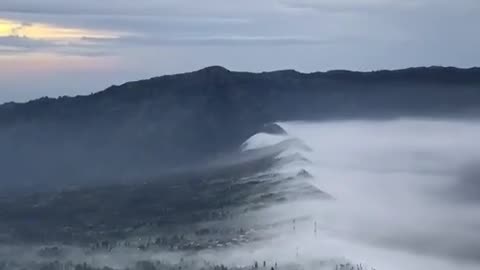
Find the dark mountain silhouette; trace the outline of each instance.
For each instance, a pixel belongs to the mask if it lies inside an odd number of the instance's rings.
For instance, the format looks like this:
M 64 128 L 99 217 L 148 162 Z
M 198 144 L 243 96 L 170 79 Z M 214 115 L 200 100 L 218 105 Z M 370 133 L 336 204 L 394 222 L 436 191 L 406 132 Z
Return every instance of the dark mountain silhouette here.
M 305 74 L 290 70 L 259 73 L 233 72 L 221 67 L 216 66 L 189 73 L 158 77 L 111 87 L 101 92 L 87 96 L 53 98 L 43 98 L 22 104 L 11 103 L 0 105 L 0 160 L 2 189 L 25 187 L 64 187 L 74 185 L 143 180 L 156 177 L 171 170 L 177 170 L 199 164 L 236 150 L 243 141 L 269 123 L 276 121 L 357 118 L 378 118 L 412 116 L 439 117 L 474 117 L 480 114 L 480 68 L 464 69 L 437 67 L 371 72 L 334 71 Z

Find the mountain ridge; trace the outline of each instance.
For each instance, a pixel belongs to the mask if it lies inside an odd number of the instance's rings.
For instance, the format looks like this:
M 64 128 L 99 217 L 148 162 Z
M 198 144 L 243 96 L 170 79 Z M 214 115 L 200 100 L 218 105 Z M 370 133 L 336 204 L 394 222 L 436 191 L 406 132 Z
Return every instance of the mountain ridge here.
M 3 174 L 0 184 L 26 187 L 37 186 L 63 186 L 110 181 L 114 182 L 153 178 L 172 168 L 195 166 L 225 154 L 237 151 L 242 143 L 266 124 L 279 121 L 349 119 L 357 118 L 366 119 L 404 117 L 480 117 L 480 68 L 465 69 L 432 67 L 408 69 L 396 71 L 359 72 L 341 71 L 320 72 L 307 74 L 289 70 L 259 73 L 229 71 L 223 67 L 213 66 L 194 72 L 163 76 L 112 86 L 100 92 L 85 96 L 40 99 L 21 104 L 9 104 L 0 106 L 0 163 Z
M 34 99 L 24 102 L 13 102 L 13 101 L 1 103 L 0 108 L 5 107 L 9 107 L 17 105 L 24 105 L 39 101 L 52 100 L 57 100 L 79 98 L 93 96 L 103 92 L 108 91 L 116 87 L 121 87 L 131 83 L 139 83 L 147 81 L 160 79 L 168 77 L 172 77 L 200 73 L 212 73 L 219 74 L 238 73 L 262 75 L 286 74 L 290 74 L 319 77 L 320 76 L 327 76 L 331 75 L 334 78 L 340 75 L 351 75 L 368 76 L 386 74 L 400 74 L 422 72 L 438 72 L 457 72 L 467 73 L 466 76 L 475 76 L 476 81 L 480 82 L 480 67 L 474 67 L 462 68 L 451 66 L 425 66 L 411 67 L 399 69 L 383 69 L 368 71 L 360 71 L 344 69 L 334 69 L 326 71 L 303 72 L 293 69 L 287 69 L 268 71 L 254 72 L 230 70 L 220 65 L 213 65 L 195 71 L 172 74 L 168 74 L 152 77 L 147 79 L 143 79 L 126 82 L 118 85 L 112 85 L 103 90 L 98 91 L 91 94 L 71 96 L 65 95 L 57 97 L 50 97 L 46 96 Z

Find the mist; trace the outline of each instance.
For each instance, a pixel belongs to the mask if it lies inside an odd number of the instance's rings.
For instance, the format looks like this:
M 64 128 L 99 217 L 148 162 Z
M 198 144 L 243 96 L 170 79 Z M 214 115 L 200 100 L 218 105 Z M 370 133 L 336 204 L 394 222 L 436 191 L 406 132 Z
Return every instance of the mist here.
M 334 200 L 293 200 L 288 203 L 272 206 L 269 210 L 257 215 L 264 220 L 291 220 L 303 217 L 303 221 L 297 223 L 295 231 L 290 223 L 277 233 L 270 244 L 262 250 L 274 257 L 288 258 L 306 263 L 322 258 L 326 260 L 339 258 L 381 269 L 476 269 L 480 264 L 480 238 L 476 230 L 480 227 L 480 216 L 478 212 L 478 170 L 474 169 L 480 159 L 480 147 L 475 141 L 480 135 L 480 125 L 479 121 L 428 118 L 379 121 L 289 122 L 279 124 L 289 133 L 285 138 L 296 138 L 311 149 L 293 148 L 284 153 L 281 158 L 297 157 L 272 170 L 293 175 L 302 170 L 308 171 L 311 177 L 291 182 L 288 189 L 302 181 L 306 181 L 313 187 L 331 195 Z M 265 134 L 252 137 L 248 144 L 259 147 L 267 145 L 269 136 L 271 143 L 278 143 L 278 137 Z M 315 234 L 314 221 L 318 224 Z
M 240 146 L 241 155 L 232 155 L 214 162 L 212 166 L 238 166 L 243 173 L 232 180 L 236 187 L 221 191 L 210 190 L 212 196 L 220 196 L 220 192 L 228 192 L 227 197 L 244 197 L 236 204 L 222 205 L 220 210 L 230 214 L 225 217 L 183 224 L 161 232 L 161 234 L 186 233 L 187 242 L 202 243 L 201 237 L 188 235 L 189 231 L 206 228 L 215 232 L 206 236 L 213 246 L 192 250 L 139 249 L 134 243 L 149 246 L 158 234 L 153 232 L 142 235 L 138 232 L 131 238 L 122 240 L 108 250 L 90 250 L 80 245 L 52 243 L 61 246 L 61 261 L 79 263 L 87 262 L 91 266 L 124 269 L 137 266 L 140 261 L 159 262 L 166 267 L 207 268 L 222 265 L 235 269 L 250 269 L 255 262 L 280 269 L 336 269 L 340 265 L 361 265 L 362 269 L 421 270 L 477 269 L 480 265 L 480 237 L 477 232 L 480 227 L 480 215 L 477 210 L 480 203 L 479 173 L 480 147 L 475 141 L 480 135 L 480 121 L 463 119 L 402 118 L 387 120 L 358 120 L 303 122 L 282 122 L 277 124 L 282 131 L 274 134 L 262 132 L 252 136 Z M 37 262 L 48 261 L 37 253 L 46 245 L 16 244 L 0 246 L 0 258 L 14 258 L 20 262 Z M 209 184 L 211 189 L 229 177 L 221 175 Z M 269 161 L 254 170 L 248 164 Z M 245 231 L 237 234 L 230 232 Z

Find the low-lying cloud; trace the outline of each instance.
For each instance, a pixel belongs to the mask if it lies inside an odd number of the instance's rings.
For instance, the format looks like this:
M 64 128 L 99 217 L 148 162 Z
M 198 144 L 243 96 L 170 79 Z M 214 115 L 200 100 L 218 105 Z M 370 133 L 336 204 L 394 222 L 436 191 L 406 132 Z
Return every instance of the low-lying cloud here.
M 288 134 L 301 140 L 313 150 L 302 154 L 310 163 L 283 165 L 282 171 L 305 169 L 312 175 L 311 185 L 332 195 L 336 199 L 329 202 L 308 201 L 272 206 L 281 210 L 266 215 L 265 219 L 310 217 L 309 221 L 297 225 L 297 235 L 285 232 L 279 233 L 276 246 L 288 250 L 289 243 L 295 243 L 307 261 L 326 255 L 339 258 L 344 257 L 353 261 L 367 263 L 379 269 L 450 269 L 457 267 L 464 269 L 474 269 L 480 265 L 480 238 L 477 233 L 480 223 L 480 217 L 477 210 L 480 197 L 477 166 L 480 156 L 480 146 L 475 142 L 480 133 L 479 121 L 457 120 L 402 119 L 389 121 L 349 121 L 314 123 L 282 123 Z M 318 222 L 318 236 L 313 234 L 313 221 Z M 290 253 L 295 253 L 290 246 Z

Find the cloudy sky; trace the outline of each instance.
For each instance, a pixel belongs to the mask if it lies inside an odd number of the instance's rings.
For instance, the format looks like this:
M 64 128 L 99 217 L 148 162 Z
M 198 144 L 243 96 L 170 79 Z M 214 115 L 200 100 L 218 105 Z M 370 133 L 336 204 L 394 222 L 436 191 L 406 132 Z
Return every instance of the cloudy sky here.
M 90 0 L 76 1 L 54 0 L 0 0 L 0 102 L 26 100 L 43 96 L 52 96 L 86 94 L 100 90 L 110 85 L 164 74 L 195 70 L 210 65 L 222 65 L 230 69 L 256 71 L 294 68 L 304 72 L 334 69 L 374 70 L 416 66 L 445 65 L 468 67 L 480 65 L 480 0 L 218 0 Z

